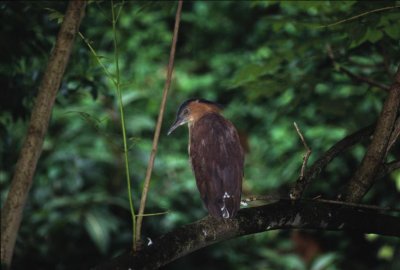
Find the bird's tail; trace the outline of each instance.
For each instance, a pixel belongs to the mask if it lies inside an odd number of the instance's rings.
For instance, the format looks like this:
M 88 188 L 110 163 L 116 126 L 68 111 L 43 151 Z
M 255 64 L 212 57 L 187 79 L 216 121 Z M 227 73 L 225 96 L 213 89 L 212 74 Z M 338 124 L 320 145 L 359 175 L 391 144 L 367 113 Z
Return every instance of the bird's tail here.
M 236 214 L 240 207 L 240 198 L 238 199 L 235 198 L 226 193 L 225 193 L 222 199 L 215 200 L 214 202 L 207 205 L 206 205 L 208 209 L 210 215 L 216 218 L 225 218 L 223 219 L 233 218 L 237 215 Z

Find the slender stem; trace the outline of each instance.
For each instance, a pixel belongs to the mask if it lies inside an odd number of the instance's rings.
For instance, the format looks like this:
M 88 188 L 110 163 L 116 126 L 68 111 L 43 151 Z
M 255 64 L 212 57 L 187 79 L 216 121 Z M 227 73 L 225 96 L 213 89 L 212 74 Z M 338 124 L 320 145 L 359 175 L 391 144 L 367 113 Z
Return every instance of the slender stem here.
M 296 182 L 295 186 L 291 189 L 290 196 L 296 199 L 300 198 L 309 184 L 321 174 L 329 163 L 335 158 L 340 155 L 360 141 L 365 140 L 372 134 L 375 128 L 375 124 L 372 124 L 349 135 L 339 141 L 335 144 L 329 149 L 319 158 L 315 161 L 311 167 L 306 171 L 303 180 L 299 177 Z
M 152 148 L 144 182 L 137 223 L 136 238 L 139 242 L 141 233 L 141 228 L 146 201 L 149 188 L 152 171 L 154 164 L 155 156 L 157 151 L 158 143 L 166 102 L 168 92 L 171 82 L 172 74 L 174 63 L 175 54 L 178 35 L 179 26 L 183 1 L 179 0 L 178 7 L 176 13 L 174 30 L 173 35 L 168 66 L 167 72 L 167 76 L 163 91 L 162 100 L 158 117 L 157 122 L 156 129 L 154 135 Z
M 121 121 L 121 128 L 123 137 L 124 153 L 125 164 L 127 185 L 128 191 L 128 197 L 130 206 L 130 210 L 132 219 L 133 248 L 135 248 L 136 237 L 136 218 L 132 195 L 131 186 L 130 173 L 127 140 L 125 124 L 124 111 L 120 86 L 121 86 L 120 80 L 119 59 L 118 48 L 117 43 L 116 24 L 117 20 L 116 19 L 113 1 L 111 1 L 112 19 L 113 36 L 114 50 L 115 54 L 114 54 L 116 69 L 116 77 L 115 79 L 108 70 L 103 63 L 95 50 L 91 45 L 86 39 L 80 31 L 78 34 L 83 40 L 86 44 L 91 52 L 95 57 L 97 61 L 102 68 L 106 75 L 114 85 L 116 90 Z M 118 15 L 121 13 L 122 5 L 118 11 Z
M 301 131 L 298 126 L 296 122 L 293 123 L 293 124 L 306 150 L 306 152 L 303 157 L 303 161 L 301 169 L 300 178 L 302 181 L 304 178 L 305 172 L 307 165 L 308 160 L 310 155 L 311 155 L 312 151 L 307 144 Z
M 364 77 L 354 73 L 353 72 L 337 62 L 331 46 L 329 44 L 326 45 L 328 55 L 331 60 L 334 67 L 336 70 L 345 74 L 349 77 L 354 80 L 354 81 L 367 83 L 368 85 L 376 87 L 383 89 L 381 90 L 389 91 L 390 87 L 390 86 L 387 85 L 373 80 L 367 77 Z
M 342 23 L 356 19 L 367 15 L 372 13 L 379 12 L 391 9 L 400 8 L 400 6 L 387 6 L 389 7 L 385 7 L 368 11 L 354 16 L 349 18 L 338 21 L 337 22 L 326 25 L 320 26 L 320 28 L 325 27 L 331 27 Z
M 165 211 L 163 212 L 159 212 L 146 214 L 140 215 L 143 216 L 153 216 L 164 215 L 169 213 L 169 211 Z M 139 214 L 135 215 L 138 216 L 139 216 Z
M 100 59 L 100 58 L 95 50 L 91 45 L 86 39 L 81 32 L 78 32 L 79 35 L 86 44 L 91 52 L 95 57 L 98 63 L 103 69 L 103 70 L 108 78 L 112 81 L 112 82 L 116 87 L 116 83 L 117 84 L 115 80 L 111 74 L 107 69 Z
M 118 101 L 119 111 L 120 109 L 121 126 L 123 138 L 124 155 L 125 161 L 126 177 L 128 192 L 128 196 L 130 207 L 132 222 L 133 246 L 133 250 L 135 250 L 136 236 L 136 218 L 132 195 L 131 186 L 130 174 L 128 153 L 128 149 L 126 131 L 125 125 L 124 110 L 121 91 L 120 86 L 120 81 L 119 58 L 117 42 L 116 20 L 113 1 L 111 1 L 112 19 L 112 24 L 113 32 L 114 50 L 115 54 L 114 54 L 116 69 L 116 76 L 115 83 Z
M 334 204 L 347 206 L 378 210 L 381 211 L 391 211 L 400 212 L 400 208 L 390 207 L 382 207 L 375 205 L 364 204 L 352 203 L 334 200 L 325 199 L 321 199 L 320 196 L 319 196 L 314 199 L 301 199 L 298 201 L 309 202 L 318 202 Z M 263 201 L 271 203 L 278 201 L 285 201 L 292 200 L 291 198 L 283 197 L 282 197 L 278 195 L 253 195 L 241 200 L 245 203 L 257 201 Z

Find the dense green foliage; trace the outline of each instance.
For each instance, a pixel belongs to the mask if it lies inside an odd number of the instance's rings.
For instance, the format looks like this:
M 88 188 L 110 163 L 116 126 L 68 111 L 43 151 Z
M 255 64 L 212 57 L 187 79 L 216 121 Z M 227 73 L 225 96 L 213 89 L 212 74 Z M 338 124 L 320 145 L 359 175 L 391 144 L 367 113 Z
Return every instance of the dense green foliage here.
M 199 198 L 187 156 L 187 132 L 183 127 L 167 138 L 166 132 L 180 103 L 190 97 L 200 97 L 216 101 L 226 106 L 225 115 L 236 125 L 247 147 L 244 195 L 279 193 L 287 197 L 289 187 L 298 177 L 304 149 L 293 127 L 294 120 L 298 123 L 313 151 L 310 163 L 345 135 L 374 122 L 380 111 L 385 95 L 383 90 L 352 79 L 339 70 L 340 65 L 361 76 L 389 85 L 399 62 L 400 50 L 400 8 L 377 11 L 331 26 L 325 26 L 365 12 L 395 5 L 395 1 L 360 2 L 326 1 L 304 2 L 197 2 L 184 3 L 174 75 L 145 213 L 169 212 L 144 219 L 144 238 L 156 236 L 202 217 L 206 214 Z M 13 269 L 32 267 L 39 269 L 85 269 L 128 249 L 131 244 L 131 221 L 127 196 L 120 122 L 114 88 L 83 40 L 78 36 L 70 62 L 58 96 L 17 241 Z M 148 160 L 165 77 L 176 4 L 172 2 L 129 2 L 124 4 L 118 19 L 118 39 L 123 97 L 129 141 L 131 173 L 135 207 L 137 207 Z M 3 205 L 26 129 L 29 113 L 64 11 L 67 3 L 37 2 L 0 3 L 2 14 L 0 80 L 1 84 L 0 117 L 0 171 L 1 201 Z M 289 232 L 274 231 L 229 241 L 200 251 L 174 263 L 167 269 L 290 269 L 306 269 L 306 265 L 294 254 Z M 372 269 L 400 269 L 400 248 L 396 239 L 353 233 L 320 233 L 314 237 L 322 240 L 329 252 L 319 261 L 334 259 L 329 268 Z M 95 49 L 110 72 L 115 71 L 110 2 L 93 2 L 89 5 L 80 32 Z M 307 193 L 308 197 L 321 196 L 334 199 L 342 190 L 365 152 L 366 143 L 357 146 L 340 158 L 333 161 Z M 399 204 L 400 174 L 396 171 L 372 188 L 363 202 L 388 206 Z M 330 46 L 336 61 L 334 65 L 327 52 Z

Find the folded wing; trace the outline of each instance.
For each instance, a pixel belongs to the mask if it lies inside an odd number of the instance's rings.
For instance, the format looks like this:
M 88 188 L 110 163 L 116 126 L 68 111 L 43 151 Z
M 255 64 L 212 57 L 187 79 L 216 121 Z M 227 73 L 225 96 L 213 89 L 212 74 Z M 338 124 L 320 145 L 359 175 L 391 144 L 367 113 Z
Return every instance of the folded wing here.
M 195 176 L 197 185 L 202 199 L 210 214 L 215 217 L 230 218 L 235 216 L 240 207 L 241 194 L 243 173 L 244 157 L 237 132 L 233 124 L 217 113 L 207 113 L 202 117 L 191 127 L 190 142 L 190 159 Z

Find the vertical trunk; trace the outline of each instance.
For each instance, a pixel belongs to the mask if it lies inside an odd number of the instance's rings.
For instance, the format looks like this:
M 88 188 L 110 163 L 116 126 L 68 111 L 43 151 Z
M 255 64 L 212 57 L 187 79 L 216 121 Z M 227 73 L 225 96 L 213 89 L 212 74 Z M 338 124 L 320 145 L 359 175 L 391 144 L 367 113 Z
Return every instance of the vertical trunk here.
M 1 262 L 10 268 L 10 266 L 17 234 L 20 226 L 24 207 L 32 182 L 37 163 L 41 153 L 44 140 L 55 99 L 66 67 L 68 62 L 75 36 L 79 28 L 80 23 L 84 15 L 84 10 L 87 2 L 80 0 L 71 0 L 69 4 L 59 31 L 54 49 L 52 50 L 50 58 L 39 88 L 39 91 L 32 112 L 27 134 L 18 159 L 8 195 L 1 213 Z
M 345 201 L 352 202 L 359 202 L 361 199 L 373 184 L 386 155 L 388 147 L 395 123 L 400 106 L 400 66 L 399 66 L 395 77 L 395 81 L 390 88 L 388 95 L 384 104 L 374 132 L 372 141 L 369 146 L 360 166 L 355 173 L 348 186 Z

